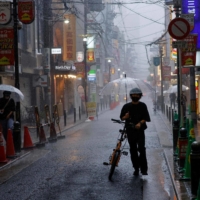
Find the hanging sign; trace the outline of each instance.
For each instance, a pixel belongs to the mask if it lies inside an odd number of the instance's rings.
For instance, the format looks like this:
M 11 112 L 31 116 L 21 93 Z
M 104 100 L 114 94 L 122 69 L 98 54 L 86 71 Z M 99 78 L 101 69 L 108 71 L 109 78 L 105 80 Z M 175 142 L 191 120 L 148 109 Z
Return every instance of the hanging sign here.
M 11 20 L 11 2 L 0 2 L 0 25 L 4 25 L 9 23 Z
M 84 59 L 84 53 L 80 51 L 81 52 L 76 52 L 76 59 L 78 62 L 82 62 Z
M 153 57 L 153 63 L 155 66 L 159 66 L 160 64 L 160 57 Z
M 88 50 L 87 53 L 87 61 L 90 62 L 94 62 L 94 50 Z
M 182 49 L 181 52 L 181 58 L 182 66 L 195 66 L 196 60 L 196 50 L 198 35 L 196 34 L 191 34 L 183 40 L 187 42 L 187 48 Z
M 11 28 L 2 28 L 4 29 L 0 29 L 0 65 L 6 66 L 9 65 L 14 65 L 14 30 Z
M 164 81 L 170 81 L 171 79 L 171 66 L 162 66 L 163 80 Z
M 20 21 L 24 24 L 29 24 L 33 22 L 35 17 L 34 8 L 35 10 L 34 1 L 18 1 L 18 17 Z

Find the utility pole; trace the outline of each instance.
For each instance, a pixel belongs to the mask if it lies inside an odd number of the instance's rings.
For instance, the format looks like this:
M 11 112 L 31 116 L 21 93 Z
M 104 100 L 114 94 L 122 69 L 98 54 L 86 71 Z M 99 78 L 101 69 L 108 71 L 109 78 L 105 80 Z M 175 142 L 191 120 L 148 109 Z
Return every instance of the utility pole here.
M 86 115 L 88 116 L 87 109 L 87 105 L 86 105 L 88 101 L 87 90 L 88 85 L 87 87 L 87 0 L 85 0 L 84 3 L 84 38 L 85 40 L 86 39 L 85 41 L 84 39 L 84 64 L 85 71 L 84 84 L 85 100 Z
M 177 94 L 178 110 L 178 118 L 180 125 L 181 123 L 181 117 L 182 119 L 181 114 L 182 116 L 181 111 L 181 101 L 182 85 L 182 77 L 181 62 L 181 51 L 178 47 L 177 50 L 177 92 L 178 96 Z M 175 12 L 176 18 L 179 18 L 180 16 L 180 11 L 181 5 L 177 4 L 178 5 L 174 5 Z
M 19 89 L 20 89 L 19 78 L 19 71 L 18 54 L 18 23 L 17 6 L 17 0 L 13 0 L 13 11 L 14 27 L 14 51 L 15 67 L 15 87 Z M 21 122 L 20 109 L 20 101 L 16 102 L 16 121 Z
M 160 46 L 160 63 L 161 77 L 161 100 L 160 98 L 161 104 L 161 109 L 162 113 L 164 109 L 163 99 L 164 101 L 163 94 L 163 73 L 162 58 L 163 55 L 162 46 Z

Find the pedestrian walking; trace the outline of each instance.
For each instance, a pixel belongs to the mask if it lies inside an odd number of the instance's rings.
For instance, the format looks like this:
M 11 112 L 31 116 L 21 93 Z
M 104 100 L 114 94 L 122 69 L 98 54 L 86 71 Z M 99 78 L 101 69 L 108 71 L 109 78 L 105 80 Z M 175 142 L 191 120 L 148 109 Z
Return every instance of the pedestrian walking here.
M 14 119 L 15 103 L 13 99 L 11 97 L 10 99 L 11 92 L 9 91 L 5 91 L 3 92 L 3 96 L 4 97 L 0 98 L 0 123 L 2 127 L 3 131 L 4 139 L 7 140 L 7 135 L 8 129 L 13 129 Z
M 150 118 L 148 110 L 146 104 L 138 100 L 140 100 L 142 96 L 142 92 L 139 88 L 135 88 L 130 91 L 130 97 L 132 101 L 132 102 L 127 103 L 123 106 L 121 110 L 120 117 L 121 120 L 125 120 L 126 124 L 127 135 L 130 148 L 131 159 L 135 172 L 132 174 L 136 176 L 139 175 L 139 169 L 143 175 L 148 175 L 147 170 L 148 172 L 148 167 L 146 155 L 145 140 L 145 133 L 144 131 L 147 127 L 146 122 L 150 122 Z M 130 125 L 130 121 L 132 124 L 134 125 Z
M 169 96 L 170 98 L 170 106 L 172 110 L 172 104 L 175 110 L 175 108 L 176 94 L 174 92 L 169 94 L 171 95 Z

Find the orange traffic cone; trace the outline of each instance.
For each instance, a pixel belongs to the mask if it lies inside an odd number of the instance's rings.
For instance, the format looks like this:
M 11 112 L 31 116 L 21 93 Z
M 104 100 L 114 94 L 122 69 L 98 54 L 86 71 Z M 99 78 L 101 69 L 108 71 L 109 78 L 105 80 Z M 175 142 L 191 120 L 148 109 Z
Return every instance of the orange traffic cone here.
M 39 129 L 39 143 L 36 144 L 36 146 L 41 147 L 39 146 L 44 146 L 47 141 L 46 142 L 46 138 L 44 130 L 42 124 Z
M 3 136 L 1 131 L 0 134 L 0 163 L 6 163 L 9 161 L 6 159 L 6 155 L 3 143 Z
M 57 136 L 55 127 L 53 122 L 51 122 L 50 125 L 50 137 L 48 138 L 49 142 L 53 142 L 57 141 Z
M 12 133 L 10 129 L 8 129 L 7 137 L 6 152 L 6 156 L 9 157 L 15 157 L 15 152 L 13 140 Z
M 30 148 L 34 147 L 34 146 L 31 139 L 29 131 L 27 126 L 24 126 L 24 143 L 23 148 Z

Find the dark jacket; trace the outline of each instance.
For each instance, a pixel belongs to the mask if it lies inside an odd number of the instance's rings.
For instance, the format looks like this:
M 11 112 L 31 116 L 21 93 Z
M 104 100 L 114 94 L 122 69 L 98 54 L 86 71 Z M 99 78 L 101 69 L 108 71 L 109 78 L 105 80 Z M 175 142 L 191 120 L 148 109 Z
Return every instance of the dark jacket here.
M 12 111 L 14 112 L 15 110 L 15 103 L 13 99 L 11 97 L 10 99 L 0 98 L 0 110 L 4 109 L 4 111 L 1 115 L 0 113 L 0 120 L 5 120 L 8 114 Z M 13 118 L 14 120 L 14 116 L 13 112 L 10 116 L 10 118 Z M 7 106 L 6 104 L 7 102 L 8 102 Z M 6 107 L 4 106 L 6 105 Z

